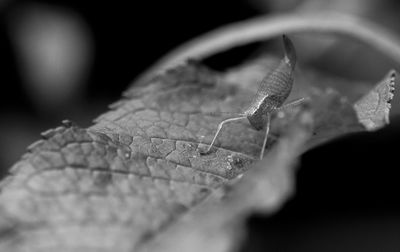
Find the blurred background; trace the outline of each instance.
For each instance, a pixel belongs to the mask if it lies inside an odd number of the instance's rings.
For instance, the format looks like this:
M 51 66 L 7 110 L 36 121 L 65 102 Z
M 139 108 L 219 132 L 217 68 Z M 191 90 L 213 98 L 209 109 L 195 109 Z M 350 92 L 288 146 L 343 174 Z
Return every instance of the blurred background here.
M 380 24 L 400 35 L 400 2 L 395 0 L 220 0 L 186 1 L 182 0 L 160 1 L 35 1 L 0 0 L 0 73 L 1 78 L 0 121 L 0 168 L 3 176 L 8 169 L 25 151 L 26 146 L 38 139 L 41 131 L 58 126 L 63 119 L 69 119 L 84 127 L 90 126 L 92 118 L 107 110 L 107 105 L 119 99 L 121 93 L 131 84 L 132 80 L 168 51 L 191 38 L 222 25 L 259 15 L 289 12 L 317 12 L 321 10 L 332 10 L 361 16 Z M 392 125 L 374 134 L 361 134 L 341 139 L 304 155 L 298 182 L 298 193 L 281 212 L 272 218 L 253 216 L 249 222 L 250 236 L 242 251 L 321 251 L 356 250 L 361 247 L 363 251 L 400 251 L 400 204 L 397 200 L 399 183 L 396 164 L 388 158 L 396 156 L 396 144 L 399 134 L 399 119 L 394 115 Z M 297 42 L 302 62 L 325 72 L 358 81 L 376 82 L 394 65 L 389 59 L 353 41 L 309 37 Z M 224 69 L 239 62 L 258 50 L 258 44 L 237 49 L 206 60 L 207 64 L 216 69 Z M 274 46 L 269 42 L 263 46 Z

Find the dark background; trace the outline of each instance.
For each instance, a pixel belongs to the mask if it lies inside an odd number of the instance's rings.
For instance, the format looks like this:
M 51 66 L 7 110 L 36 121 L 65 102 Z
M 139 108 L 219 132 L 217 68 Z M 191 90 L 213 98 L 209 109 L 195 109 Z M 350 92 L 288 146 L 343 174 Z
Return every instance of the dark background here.
M 37 139 L 41 131 L 57 126 L 62 119 L 68 118 L 83 126 L 89 126 L 93 118 L 107 110 L 107 104 L 117 100 L 134 78 L 171 49 L 187 40 L 224 24 L 245 19 L 259 14 L 292 11 L 298 8 L 308 8 L 312 11 L 329 8 L 366 17 L 393 29 L 397 34 L 400 29 L 396 13 L 400 10 L 397 1 L 296 1 L 229 0 L 211 1 L 101 1 L 16 1 L 9 0 L 0 3 L 0 71 L 1 75 L 0 124 L 0 167 L 3 173 L 23 154 L 27 145 Z M 375 133 L 365 133 L 339 139 L 327 145 L 308 152 L 302 158 L 302 164 L 299 170 L 296 196 L 274 217 L 253 216 L 249 222 L 250 236 L 242 251 L 379 251 L 400 251 L 400 213 L 397 154 L 400 120 L 394 115 L 392 125 Z M 79 16 L 88 29 L 91 40 L 92 57 L 88 64 L 87 77 L 74 98 L 47 108 L 38 103 L 26 87 L 27 83 L 21 75 L 20 63 L 15 43 L 12 38 L 12 24 L 21 9 L 34 7 L 66 11 Z M 363 78 L 374 82 L 383 75 L 379 67 L 390 64 L 382 58 L 362 63 L 361 58 L 355 67 L 349 68 L 337 63 L 338 59 L 324 58 L 323 69 L 349 78 L 360 79 L 360 72 L 365 74 Z M 217 69 L 222 69 L 240 60 L 253 51 L 254 47 L 248 47 L 208 60 L 208 64 Z M 371 70 L 370 65 L 377 67 Z

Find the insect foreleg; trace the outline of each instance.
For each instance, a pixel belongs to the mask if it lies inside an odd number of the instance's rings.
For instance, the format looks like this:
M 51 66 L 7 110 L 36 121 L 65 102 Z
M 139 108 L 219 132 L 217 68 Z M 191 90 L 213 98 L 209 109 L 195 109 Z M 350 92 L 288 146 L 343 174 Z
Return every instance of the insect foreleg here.
M 268 113 L 267 112 L 265 130 L 265 135 L 261 151 L 260 156 L 260 161 L 263 158 L 264 154 L 264 152 L 266 145 L 269 133 L 270 127 L 270 114 Z
M 219 112 L 215 111 L 217 112 L 203 112 L 200 114 L 211 116 L 215 116 L 228 115 L 232 117 L 237 117 L 244 116 L 244 114 L 243 113 L 235 112 L 223 112 L 217 111 Z
M 275 109 L 276 111 L 280 111 L 292 108 L 301 104 L 305 102 L 306 100 L 307 102 L 307 98 L 303 98 L 305 97 L 301 98 L 300 98 L 283 105 L 283 106 L 280 107 Z
M 210 151 L 215 141 L 216 140 L 219 133 L 222 128 L 223 124 L 225 124 L 225 123 L 234 121 L 243 119 L 247 119 L 247 117 L 245 116 L 240 117 L 230 118 L 223 121 L 218 125 L 218 128 L 216 133 L 211 143 L 206 152 L 207 154 Z

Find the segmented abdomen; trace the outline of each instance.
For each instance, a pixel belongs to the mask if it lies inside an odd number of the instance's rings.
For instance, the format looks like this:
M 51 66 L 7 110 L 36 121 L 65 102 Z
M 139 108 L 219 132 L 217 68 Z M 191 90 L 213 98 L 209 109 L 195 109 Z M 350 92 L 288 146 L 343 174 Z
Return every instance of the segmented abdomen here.
M 258 93 L 262 95 L 267 96 L 267 99 L 273 99 L 277 103 L 277 107 L 281 106 L 290 94 L 292 88 L 293 82 L 293 76 L 291 67 L 284 62 L 282 62 L 278 67 L 262 80 L 259 88 Z

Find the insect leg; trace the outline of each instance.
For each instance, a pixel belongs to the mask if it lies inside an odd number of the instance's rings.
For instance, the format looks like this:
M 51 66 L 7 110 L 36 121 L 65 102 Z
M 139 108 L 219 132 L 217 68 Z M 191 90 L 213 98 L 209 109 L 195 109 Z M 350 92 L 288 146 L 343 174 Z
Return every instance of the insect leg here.
M 270 115 L 268 112 L 267 117 L 265 128 L 265 135 L 261 151 L 260 156 L 260 160 L 262 159 L 264 155 L 264 151 L 266 146 L 267 141 L 270 128 Z
M 201 113 L 202 115 L 215 116 L 228 115 L 233 117 L 234 116 L 244 116 L 244 114 L 243 113 L 235 112 L 203 112 Z
M 280 107 L 275 110 L 280 111 L 292 108 L 301 104 L 308 100 L 308 98 L 306 98 L 302 97 L 304 98 L 300 98 L 283 105 L 283 106 Z
M 223 121 L 218 125 L 218 128 L 216 133 L 211 143 L 206 152 L 207 154 L 210 151 L 219 133 L 222 128 L 223 124 L 225 124 L 225 123 L 234 121 L 243 119 L 247 119 L 247 117 L 245 116 L 240 117 L 230 118 Z

